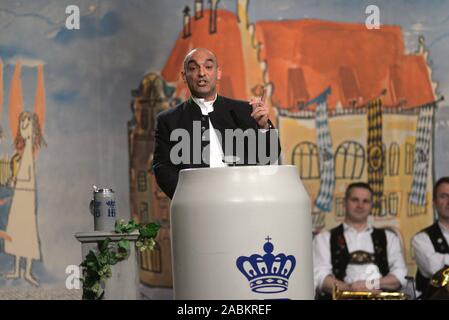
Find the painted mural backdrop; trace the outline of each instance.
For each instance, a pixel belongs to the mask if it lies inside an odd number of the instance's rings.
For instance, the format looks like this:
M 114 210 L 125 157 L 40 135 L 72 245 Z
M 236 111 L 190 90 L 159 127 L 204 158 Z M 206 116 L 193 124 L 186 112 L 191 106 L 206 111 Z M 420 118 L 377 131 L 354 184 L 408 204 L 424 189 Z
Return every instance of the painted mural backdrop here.
M 203 1 L 195 1 L 195 5 L 184 7 L 182 30 L 160 74 L 162 79 L 152 81 L 154 87 L 174 86 L 174 92 L 153 91 L 134 100 L 134 108 L 142 108 L 141 103 L 145 97 L 152 101 L 147 108 L 150 122 L 154 121 L 155 111 L 164 109 L 163 104 L 155 102 L 157 96 L 169 105 L 170 101 L 187 99 L 189 93 L 180 76 L 183 58 L 188 51 L 196 47 L 207 47 L 216 54 L 223 73 L 219 88 L 220 94 L 238 99 L 247 99 L 267 88 L 272 117 L 276 122 L 281 134 L 282 164 L 295 164 L 313 203 L 312 213 L 314 232 L 331 228 L 344 220 L 343 196 L 347 185 L 356 181 L 367 181 L 374 190 L 372 220 L 375 225 L 393 228 L 401 236 L 411 275 L 415 268 L 410 242 L 412 236 L 433 221 L 432 192 L 434 169 L 434 115 L 442 98 L 437 96 L 424 38 L 420 38 L 414 52 L 406 53 L 404 35 L 399 25 L 384 25 L 379 29 L 368 29 L 364 23 L 334 22 L 316 19 L 303 19 L 251 22 L 248 17 L 249 1 L 236 1 L 235 12 L 220 9 L 217 1 L 210 1 L 208 8 Z M 164 220 L 168 223 L 168 200 L 155 185 L 149 162 L 146 168 L 153 196 L 147 205 L 148 194 L 135 203 L 132 212 L 158 220 L 161 210 L 166 212 Z M 163 256 L 160 252 L 158 257 L 144 257 L 145 266 L 159 266 Z M 168 261 L 154 273 L 169 275 Z M 139 176 L 131 181 L 132 191 L 140 188 Z M 130 197 L 138 199 L 139 191 Z M 158 283 L 150 277 L 148 281 L 153 284 Z M 162 251 L 169 250 L 168 242 Z
M 162 226 L 155 251 L 138 256 L 142 283 L 159 290 L 151 297 L 169 297 L 171 280 L 169 201 L 157 186 L 151 169 L 155 119 L 160 111 L 173 107 L 189 95 L 180 75 L 184 55 L 193 47 L 207 47 L 216 53 L 224 74 L 218 87 L 221 94 L 238 99 L 249 99 L 267 89 L 271 116 L 281 133 L 282 164 L 294 164 L 311 197 L 314 232 L 330 228 L 342 221 L 344 213 L 342 198 L 347 184 L 360 180 L 369 182 L 375 191 L 375 205 L 371 219 L 376 225 L 394 228 L 402 238 L 411 275 L 415 268 L 410 245 L 410 236 L 433 221 L 431 186 L 435 179 L 448 174 L 449 144 L 449 111 L 443 96 L 449 95 L 449 33 L 449 2 L 404 1 L 365 1 L 171 0 L 163 1 L 49 0 L 34 1 L 8 0 L 0 2 L 0 297 L 11 297 L 11 287 L 25 293 L 18 297 L 36 297 L 28 292 L 66 287 L 67 266 L 80 264 L 81 249 L 73 234 L 93 230 L 93 220 L 88 210 L 93 184 L 116 190 L 119 217 L 158 221 Z M 380 29 L 368 29 L 365 24 L 368 4 L 379 7 Z M 79 8 L 79 28 L 67 28 L 68 6 Z

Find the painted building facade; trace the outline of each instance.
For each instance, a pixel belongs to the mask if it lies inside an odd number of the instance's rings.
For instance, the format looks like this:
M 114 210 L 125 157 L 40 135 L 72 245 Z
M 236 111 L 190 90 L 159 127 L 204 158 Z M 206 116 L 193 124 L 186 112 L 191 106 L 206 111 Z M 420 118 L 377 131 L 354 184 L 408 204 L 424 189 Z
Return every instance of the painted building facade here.
M 312 215 L 315 232 L 332 227 L 341 222 L 344 216 L 343 198 L 346 185 L 356 181 L 368 181 L 376 190 L 375 208 L 371 217 L 375 225 L 394 228 L 402 239 L 411 275 L 414 271 L 413 254 L 410 250 L 410 240 L 415 233 L 433 222 L 431 195 L 433 179 L 433 116 L 437 107 L 436 96 L 423 39 L 416 53 L 406 54 L 401 29 L 397 26 L 384 26 L 379 30 L 368 30 L 363 24 L 343 23 L 308 19 L 281 21 L 259 21 L 251 24 L 248 17 L 249 1 L 238 0 L 236 4 L 236 12 L 218 9 L 216 0 L 206 4 L 196 0 L 191 10 L 188 5 L 183 11 L 183 27 L 160 75 L 163 80 L 174 88 L 173 96 L 178 102 L 188 98 L 189 92 L 180 75 L 184 56 L 192 48 L 205 47 L 214 52 L 222 69 L 222 78 L 218 86 L 219 93 L 232 98 L 245 100 L 261 94 L 263 87 L 267 88 L 270 113 L 280 131 L 282 151 L 282 164 L 295 164 L 314 205 Z M 157 213 L 168 209 L 167 198 L 152 196 L 150 219 L 157 219 Z M 317 136 L 317 109 L 319 104 L 326 121 L 327 146 Z M 412 187 L 420 175 L 419 201 L 411 199 Z M 328 195 L 324 200 L 327 204 L 315 205 L 326 182 Z M 425 130 L 424 138 L 417 147 L 417 137 L 420 130 Z M 418 160 L 425 168 L 417 173 L 413 170 Z M 378 111 L 369 119 L 368 110 L 374 107 Z M 149 279 L 149 283 L 157 285 L 157 281 Z M 423 150 L 428 150 L 426 156 L 422 157 Z

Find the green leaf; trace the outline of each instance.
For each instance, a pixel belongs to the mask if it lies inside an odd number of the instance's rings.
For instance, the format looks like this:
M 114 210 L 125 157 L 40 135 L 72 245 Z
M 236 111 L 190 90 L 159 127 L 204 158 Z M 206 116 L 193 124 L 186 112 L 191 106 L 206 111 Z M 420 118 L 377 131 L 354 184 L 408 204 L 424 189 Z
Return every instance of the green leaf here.
M 109 245 L 111 241 L 111 240 L 109 237 L 104 240 L 100 241 L 98 241 L 98 248 L 100 252 L 105 252 L 108 248 Z
M 119 219 L 121 220 L 116 220 L 115 225 L 115 232 L 118 233 L 122 233 L 122 231 L 121 231 L 126 224 L 125 225 L 124 219 Z
M 157 233 L 160 228 L 160 225 L 154 223 L 150 223 L 144 225 L 139 228 L 140 235 L 144 237 L 152 238 L 156 237 Z
M 101 254 L 97 256 L 97 260 L 98 260 L 99 267 L 102 267 L 107 264 L 109 259 L 108 260 L 108 255 L 106 254 Z
M 94 251 L 90 250 L 88 254 L 87 253 L 85 261 L 96 261 L 96 255 Z
M 126 239 L 122 239 L 118 241 L 117 244 L 119 251 L 123 251 L 121 250 L 128 252 L 130 249 L 130 241 Z
M 138 229 L 138 225 L 134 220 L 130 220 L 127 227 L 127 233 L 133 232 L 133 231 Z
M 134 229 L 138 227 L 138 224 L 132 219 L 131 219 L 128 224 L 128 225 L 133 227 Z
M 118 254 L 113 254 L 115 255 L 111 256 L 110 261 L 109 259 L 110 265 L 114 265 L 119 261 L 119 257 Z
M 86 277 L 88 278 L 85 278 L 83 284 L 83 288 L 90 288 L 95 285 L 95 284 L 97 281 L 98 280 L 90 277 Z
M 118 253 L 117 256 L 118 261 L 121 261 L 125 259 L 128 255 L 128 253 L 126 252 L 122 252 L 124 253 Z
M 138 224 L 133 220 L 130 220 L 126 225 L 122 219 L 120 222 L 116 222 L 115 229 L 114 231 L 117 233 L 124 233 L 128 234 L 138 228 Z
M 85 266 L 86 268 L 96 271 L 98 270 L 98 265 L 97 263 L 92 261 L 88 261 Z
M 98 266 L 97 261 L 97 257 L 95 253 L 91 250 L 86 256 L 85 260 L 80 264 L 83 267 L 89 270 L 94 270 L 96 271 Z

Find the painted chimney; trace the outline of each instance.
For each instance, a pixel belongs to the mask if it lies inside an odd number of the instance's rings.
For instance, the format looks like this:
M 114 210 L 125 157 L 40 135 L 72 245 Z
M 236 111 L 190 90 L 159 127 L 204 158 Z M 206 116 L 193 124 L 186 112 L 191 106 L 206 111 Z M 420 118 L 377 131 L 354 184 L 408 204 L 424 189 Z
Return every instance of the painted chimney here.
M 191 35 L 191 31 L 190 24 L 191 26 L 190 8 L 187 6 L 186 6 L 183 11 L 183 38 L 186 38 L 190 36 Z
M 209 0 L 210 6 L 210 20 L 209 33 L 211 34 L 216 33 L 217 29 L 217 8 L 219 1 L 220 0 Z
M 194 4 L 195 12 L 195 20 L 197 20 L 203 17 L 203 0 L 195 0 L 195 6 Z

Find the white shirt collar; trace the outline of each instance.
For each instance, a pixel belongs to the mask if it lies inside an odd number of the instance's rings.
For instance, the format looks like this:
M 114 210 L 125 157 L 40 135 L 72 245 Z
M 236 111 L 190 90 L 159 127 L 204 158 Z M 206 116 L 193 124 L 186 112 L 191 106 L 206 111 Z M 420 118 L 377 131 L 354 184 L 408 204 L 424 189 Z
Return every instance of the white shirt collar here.
M 438 224 L 443 234 L 445 234 L 443 233 L 449 234 L 449 230 L 443 225 L 438 221 Z
M 217 94 L 216 94 L 214 99 L 209 101 L 205 101 L 205 99 L 192 96 L 193 101 L 201 108 L 201 111 L 203 115 L 206 115 L 211 112 L 215 110 L 214 109 L 213 105 L 217 98 Z
M 361 231 L 356 230 L 355 228 L 351 226 L 344 222 L 343 223 L 344 232 L 345 231 L 351 230 L 357 232 L 372 232 L 373 228 L 372 224 L 369 222 L 368 222 L 366 227 Z

